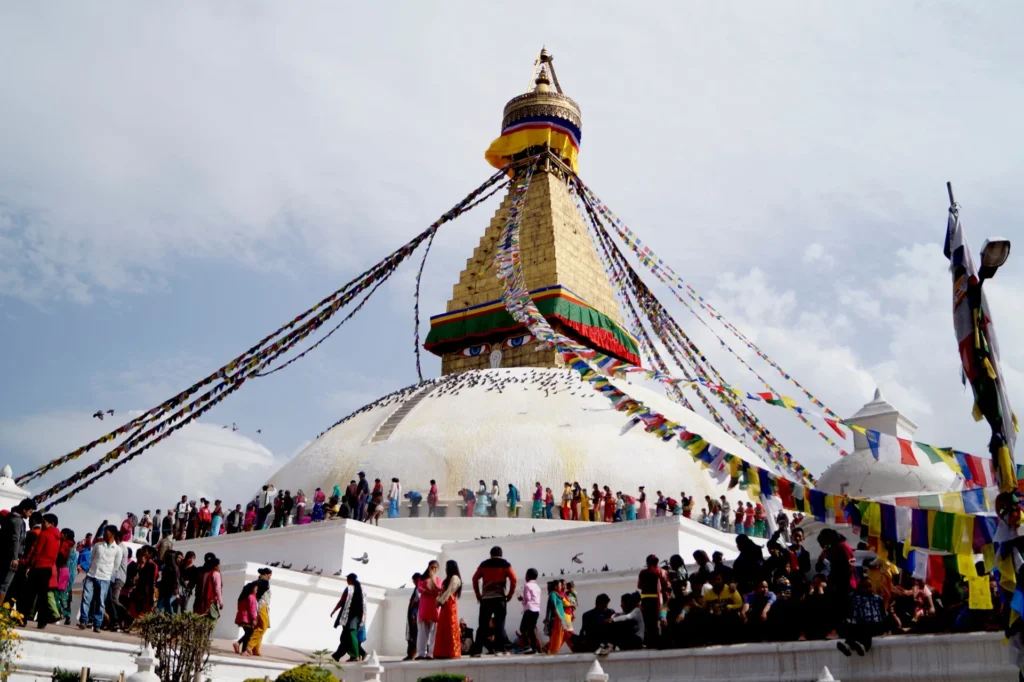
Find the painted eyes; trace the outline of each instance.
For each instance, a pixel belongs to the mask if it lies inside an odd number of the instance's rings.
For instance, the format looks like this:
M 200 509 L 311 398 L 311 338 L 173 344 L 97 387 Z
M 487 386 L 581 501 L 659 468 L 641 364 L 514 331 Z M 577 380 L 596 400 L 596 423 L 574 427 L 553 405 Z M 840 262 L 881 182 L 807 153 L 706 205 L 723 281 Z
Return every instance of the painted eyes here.
M 507 339 L 504 343 L 507 347 L 512 348 L 516 348 L 520 347 L 529 341 L 533 336 L 529 334 L 518 336 Z
M 479 345 L 467 347 L 461 350 L 461 354 L 468 357 L 477 357 L 486 354 L 490 348 L 490 344 L 482 344 Z

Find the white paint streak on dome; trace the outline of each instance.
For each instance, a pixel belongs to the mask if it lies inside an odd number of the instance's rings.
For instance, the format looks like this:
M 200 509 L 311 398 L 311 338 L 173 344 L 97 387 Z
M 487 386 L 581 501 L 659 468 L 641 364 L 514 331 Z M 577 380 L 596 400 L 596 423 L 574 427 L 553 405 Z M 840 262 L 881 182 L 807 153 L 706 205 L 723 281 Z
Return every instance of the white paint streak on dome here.
M 638 485 L 645 485 L 650 498 L 659 489 L 676 498 L 682 490 L 695 497 L 698 511 L 705 494 L 725 495 L 726 485 L 717 483 L 674 442 L 662 442 L 639 426 L 619 436 L 628 419 L 571 370 L 514 368 L 471 371 L 427 381 L 435 387 L 404 419 L 385 442 L 367 442 L 378 427 L 417 387 L 409 387 L 361 409 L 323 434 L 270 478 L 278 489 L 330 489 L 335 483 L 344 485 L 362 470 L 386 482 L 398 475 L 406 489 L 426 492 L 430 479 L 437 479 L 441 498 L 455 498 L 459 489 L 496 478 L 504 490 L 511 481 L 528 500 L 536 480 L 559 494 L 563 481 L 577 481 L 588 488 L 595 482 L 635 496 Z M 614 380 L 620 389 L 718 446 L 759 466 L 770 468 L 760 458 L 707 419 L 642 386 Z M 730 497 L 746 495 L 734 490 Z

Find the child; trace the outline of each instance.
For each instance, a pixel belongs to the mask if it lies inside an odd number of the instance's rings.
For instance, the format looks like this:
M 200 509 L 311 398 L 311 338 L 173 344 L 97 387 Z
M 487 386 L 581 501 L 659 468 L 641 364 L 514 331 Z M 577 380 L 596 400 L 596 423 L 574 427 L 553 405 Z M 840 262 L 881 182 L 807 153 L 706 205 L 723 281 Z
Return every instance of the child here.
M 884 620 L 884 611 L 882 598 L 872 592 L 872 587 L 870 579 L 864 578 L 857 584 L 857 590 L 851 600 L 851 610 L 849 622 L 844 633 L 845 641 L 837 641 L 837 647 L 845 656 L 851 656 L 851 650 L 862 656 L 872 647 L 872 637 L 882 633 Z
M 710 518 L 708 513 L 706 509 L 702 508 L 700 513 L 699 522 L 704 525 L 710 525 Z
M 518 598 L 523 606 L 523 613 L 520 625 L 519 632 L 523 642 L 523 653 L 535 653 L 541 650 L 537 635 L 536 628 L 539 618 L 539 610 L 541 602 L 541 594 L 540 589 L 536 582 L 539 572 L 534 568 L 529 568 L 526 573 L 526 578 L 522 593 Z

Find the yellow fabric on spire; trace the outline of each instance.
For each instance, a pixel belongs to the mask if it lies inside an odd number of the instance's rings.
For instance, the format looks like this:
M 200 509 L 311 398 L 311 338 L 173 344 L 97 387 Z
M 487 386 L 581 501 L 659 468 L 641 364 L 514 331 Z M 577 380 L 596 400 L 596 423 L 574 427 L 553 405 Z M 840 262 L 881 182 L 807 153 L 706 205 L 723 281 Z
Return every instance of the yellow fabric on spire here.
M 514 131 L 504 134 L 493 141 L 485 153 L 485 158 L 489 164 L 496 168 L 500 169 L 504 167 L 511 161 L 513 156 L 531 147 L 540 147 L 547 144 L 550 149 L 561 158 L 572 168 L 574 172 L 578 172 L 578 150 L 571 136 L 567 134 L 551 128 L 529 128 Z

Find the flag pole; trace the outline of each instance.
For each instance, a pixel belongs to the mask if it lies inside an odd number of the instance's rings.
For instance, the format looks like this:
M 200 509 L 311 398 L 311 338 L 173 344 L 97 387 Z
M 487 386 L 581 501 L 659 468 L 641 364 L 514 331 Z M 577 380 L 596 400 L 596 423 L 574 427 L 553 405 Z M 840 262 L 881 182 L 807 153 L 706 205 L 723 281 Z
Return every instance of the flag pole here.
M 954 210 L 956 206 L 952 187 L 950 181 L 947 181 L 946 185 L 950 203 L 950 208 Z

